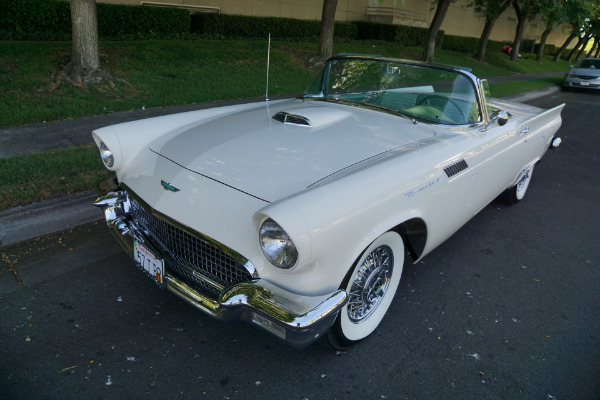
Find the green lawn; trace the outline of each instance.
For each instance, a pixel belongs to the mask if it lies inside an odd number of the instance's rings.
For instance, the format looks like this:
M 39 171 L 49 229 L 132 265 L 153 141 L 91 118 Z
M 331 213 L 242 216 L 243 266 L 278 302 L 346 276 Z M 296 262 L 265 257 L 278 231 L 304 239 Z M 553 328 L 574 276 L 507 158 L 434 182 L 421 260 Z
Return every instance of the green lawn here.
M 0 42 L 0 111 L 0 127 L 19 125 L 136 109 L 259 96 L 265 93 L 267 41 L 195 40 L 102 42 L 100 47 L 102 64 L 114 77 L 128 81 L 133 87 L 117 82 L 118 93 L 112 92 L 105 86 L 82 88 L 65 85 L 54 91 L 49 91 L 51 75 L 69 61 L 71 49 L 70 42 Z M 272 46 L 270 72 L 270 94 L 293 94 L 303 91 L 316 73 L 308 67 L 307 60 L 318 52 L 318 43 L 274 42 Z M 485 64 L 478 63 L 471 57 L 459 52 L 436 50 L 436 61 L 440 63 L 470 67 L 477 76 L 484 77 L 507 74 L 569 69 L 565 62 L 555 63 L 548 58 L 540 65 L 532 57 L 513 63 L 502 53 L 488 55 L 489 62 Z M 419 58 L 421 48 L 405 48 L 391 42 L 337 43 L 333 52 L 367 53 L 403 58 Z
M 258 96 L 265 94 L 267 41 L 195 40 L 102 42 L 100 46 L 101 62 L 104 68 L 116 78 L 127 81 L 131 86 L 117 81 L 117 92 L 103 85 L 81 88 L 65 85 L 53 91 L 49 90 L 53 73 L 70 60 L 71 42 L 0 42 L 0 128 L 4 127 L 108 113 L 127 110 Z M 94 146 L 89 145 L 31 155 L 21 156 L 0 160 L 0 210 L 73 192 L 94 188 L 98 182 L 110 177 L 111 173 L 104 169 Z M 292 94 L 302 92 L 317 72 L 306 61 L 317 54 L 318 43 L 273 42 L 271 54 L 269 95 Z M 535 61 L 532 54 L 514 64 L 502 53 L 488 53 L 488 63 L 482 65 L 468 55 L 459 52 L 436 50 L 436 62 L 446 64 L 470 67 L 477 76 L 484 77 L 508 74 L 568 70 L 566 62 L 554 63 L 548 56 L 541 65 Z M 417 59 L 421 53 L 421 48 L 403 47 L 396 43 L 382 42 L 335 43 L 334 52 L 373 54 L 402 58 Z M 559 84 L 560 77 L 531 81 L 491 85 L 492 95 L 497 97 Z
M 61 149 L 35 154 L 0 159 L 0 210 L 69 193 L 93 189 L 98 183 L 107 179 L 115 174 L 105 169 L 100 159 L 95 144 L 90 144 L 84 146 Z

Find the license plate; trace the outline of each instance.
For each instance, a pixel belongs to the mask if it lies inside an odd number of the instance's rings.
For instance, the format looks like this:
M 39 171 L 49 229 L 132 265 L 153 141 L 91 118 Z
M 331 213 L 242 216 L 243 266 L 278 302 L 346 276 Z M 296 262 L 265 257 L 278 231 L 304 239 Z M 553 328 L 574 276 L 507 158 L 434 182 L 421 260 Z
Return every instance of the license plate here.
M 590 83 L 586 81 L 584 81 L 580 82 L 580 85 L 583 86 L 589 86 L 590 84 Z
M 158 258 L 149 250 L 136 240 L 134 243 L 134 248 L 133 253 L 134 259 L 140 268 L 148 274 L 159 286 L 163 287 L 165 284 L 164 280 L 165 276 L 164 271 L 164 261 Z

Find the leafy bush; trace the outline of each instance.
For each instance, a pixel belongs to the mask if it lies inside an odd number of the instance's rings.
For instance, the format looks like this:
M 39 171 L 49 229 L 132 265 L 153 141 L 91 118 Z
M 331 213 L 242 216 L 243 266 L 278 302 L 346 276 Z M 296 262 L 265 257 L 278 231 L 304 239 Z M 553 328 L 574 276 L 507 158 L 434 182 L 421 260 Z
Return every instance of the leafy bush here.
M 270 33 L 272 38 L 283 40 L 314 39 L 320 37 L 320 20 L 304 20 L 288 18 L 268 17 L 257 17 L 236 15 L 192 13 L 190 27 L 192 33 L 212 36 L 232 38 L 250 38 L 267 37 Z M 334 32 L 335 38 L 348 39 L 356 39 L 357 28 L 353 24 L 336 22 Z

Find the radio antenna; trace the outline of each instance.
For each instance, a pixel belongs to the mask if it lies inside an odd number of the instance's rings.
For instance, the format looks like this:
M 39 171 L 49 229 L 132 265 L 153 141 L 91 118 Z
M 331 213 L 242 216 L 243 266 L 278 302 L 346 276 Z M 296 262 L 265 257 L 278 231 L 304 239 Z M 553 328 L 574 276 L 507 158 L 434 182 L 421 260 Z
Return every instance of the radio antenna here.
M 267 63 L 267 67 L 266 84 L 266 88 L 265 101 L 269 101 L 268 95 L 269 79 L 269 74 L 270 54 L 270 42 L 271 42 L 270 38 L 270 34 L 269 32 L 268 39 L 268 46 Z

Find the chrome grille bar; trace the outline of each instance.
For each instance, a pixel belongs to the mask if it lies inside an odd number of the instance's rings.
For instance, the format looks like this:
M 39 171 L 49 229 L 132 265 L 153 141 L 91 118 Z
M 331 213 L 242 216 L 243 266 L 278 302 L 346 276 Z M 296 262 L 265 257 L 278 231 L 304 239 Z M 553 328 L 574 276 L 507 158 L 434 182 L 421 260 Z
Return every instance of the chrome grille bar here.
M 252 277 L 245 266 L 208 241 L 199 238 L 175 226 L 152 214 L 138 202 L 130 196 L 130 215 L 134 220 L 165 254 L 170 257 L 166 259 L 167 273 L 177 277 L 195 289 L 210 295 L 216 299 L 225 287 L 243 282 L 252 282 Z

